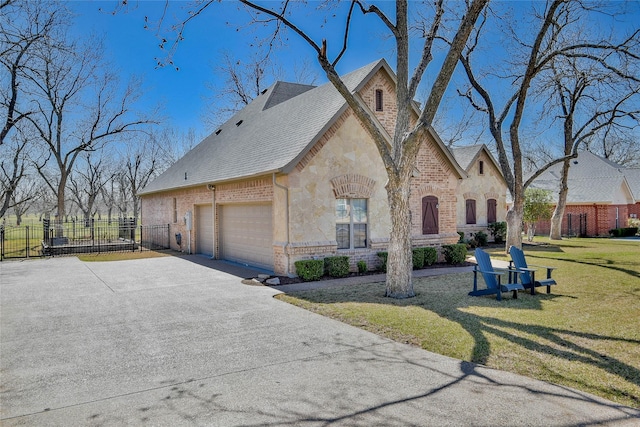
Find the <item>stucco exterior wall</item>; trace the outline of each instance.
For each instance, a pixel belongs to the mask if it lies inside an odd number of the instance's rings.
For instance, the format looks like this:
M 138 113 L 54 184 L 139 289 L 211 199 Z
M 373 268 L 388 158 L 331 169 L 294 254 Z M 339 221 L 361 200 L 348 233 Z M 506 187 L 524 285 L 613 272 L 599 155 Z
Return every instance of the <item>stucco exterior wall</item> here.
M 357 261 L 363 259 L 374 269 L 377 262 L 375 242 L 388 239 L 390 227 L 390 219 L 384 184 L 386 180 L 386 173 L 376 147 L 370 137 L 348 109 L 285 179 L 281 179 L 289 187 L 289 244 L 285 252 L 289 255 L 289 271 L 294 274 L 296 260 L 340 254 L 349 255 L 354 269 Z M 368 198 L 368 245 L 368 249 L 338 250 L 336 239 L 336 189 L 341 183 L 357 187 L 354 198 Z M 284 230 L 275 230 L 279 241 L 284 241 L 286 237 Z M 367 194 L 356 194 L 362 190 Z
M 481 150 L 476 160 L 467 169 L 468 178 L 460 180 L 457 192 L 458 196 L 457 207 L 457 230 L 465 233 L 465 237 L 470 237 L 470 234 L 479 231 L 483 231 L 490 235 L 487 230 L 488 220 L 487 201 L 494 198 L 497 202 L 496 211 L 496 219 L 498 222 L 506 220 L 507 203 L 506 198 L 507 189 L 506 184 L 499 171 L 494 165 L 484 150 Z M 474 199 L 476 202 L 476 224 L 466 224 L 466 199 Z M 480 174 L 479 162 L 482 161 L 484 166 L 484 173 Z

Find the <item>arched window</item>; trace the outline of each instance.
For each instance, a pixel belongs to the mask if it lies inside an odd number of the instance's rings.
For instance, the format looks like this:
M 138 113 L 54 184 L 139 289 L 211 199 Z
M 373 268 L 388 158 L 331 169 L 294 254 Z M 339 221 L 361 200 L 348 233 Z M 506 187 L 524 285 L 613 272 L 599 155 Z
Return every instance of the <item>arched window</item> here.
M 438 211 L 439 206 L 438 202 L 438 198 L 434 196 L 425 196 L 422 200 L 422 233 L 426 235 L 427 234 L 439 234 L 439 227 L 438 220 L 439 216 Z

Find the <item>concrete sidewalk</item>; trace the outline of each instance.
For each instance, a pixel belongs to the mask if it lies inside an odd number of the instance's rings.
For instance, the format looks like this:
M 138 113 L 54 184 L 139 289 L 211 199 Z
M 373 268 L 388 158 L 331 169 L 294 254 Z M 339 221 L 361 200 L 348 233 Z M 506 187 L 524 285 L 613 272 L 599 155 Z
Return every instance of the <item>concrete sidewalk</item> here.
M 280 291 L 265 286 L 246 286 L 239 283 L 248 271 L 224 272 L 230 266 L 217 262 L 188 257 L 161 258 L 105 263 L 82 263 L 74 257 L 0 263 L 0 425 L 5 426 L 258 426 L 327 426 L 567 426 L 590 425 L 639 426 L 640 411 L 575 390 L 460 361 L 401 344 L 287 304 L 272 297 Z

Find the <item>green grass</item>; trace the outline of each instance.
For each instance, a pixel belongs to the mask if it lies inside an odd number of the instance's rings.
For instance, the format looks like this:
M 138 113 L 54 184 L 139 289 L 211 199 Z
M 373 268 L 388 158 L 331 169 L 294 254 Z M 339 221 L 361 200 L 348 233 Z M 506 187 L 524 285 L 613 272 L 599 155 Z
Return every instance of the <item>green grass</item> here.
M 586 391 L 626 405 L 640 407 L 640 242 L 615 241 L 606 239 L 572 239 L 545 245 L 524 245 L 525 253 L 530 264 L 555 266 L 554 277 L 558 283 L 549 295 L 541 292 L 534 296 L 522 291 L 517 300 L 512 300 L 509 293 L 500 303 L 493 297 L 471 297 L 467 295 L 472 286 L 472 273 L 416 279 L 414 284 L 417 297 L 407 300 L 395 300 L 383 297 L 384 283 L 314 290 L 279 296 L 285 301 L 399 341 L 419 346 L 430 351 Z M 492 257 L 507 259 L 503 250 L 490 250 Z

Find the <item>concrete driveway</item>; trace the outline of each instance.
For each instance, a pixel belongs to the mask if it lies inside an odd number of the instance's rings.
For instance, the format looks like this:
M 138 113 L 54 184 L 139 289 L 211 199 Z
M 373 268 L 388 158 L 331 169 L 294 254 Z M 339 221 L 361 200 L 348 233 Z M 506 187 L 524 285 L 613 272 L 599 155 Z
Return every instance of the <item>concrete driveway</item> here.
M 0 423 L 4 426 L 112 426 L 129 425 L 179 426 L 290 425 L 403 426 L 594 425 L 640 425 L 640 412 L 581 392 L 458 361 L 395 342 L 273 299 L 277 289 L 242 285 L 238 276 L 220 271 L 229 265 L 194 257 L 183 258 L 171 257 L 107 263 L 84 263 L 73 257 L 0 263 L 1 328 L 0 355 Z M 247 272 L 236 271 L 241 278 Z

